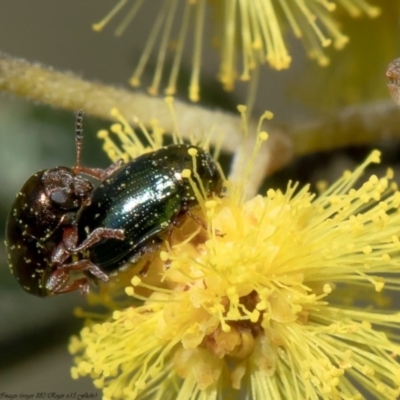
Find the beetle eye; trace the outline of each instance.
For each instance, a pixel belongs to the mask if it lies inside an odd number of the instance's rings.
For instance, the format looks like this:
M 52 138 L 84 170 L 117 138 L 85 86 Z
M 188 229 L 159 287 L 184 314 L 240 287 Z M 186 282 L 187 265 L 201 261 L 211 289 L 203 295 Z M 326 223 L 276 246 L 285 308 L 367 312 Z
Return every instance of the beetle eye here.
M 77 205 L 75 201 L 63 190 L 53 190 L 50 196 L 52 201 L 61 207 L 65 209 L 69 209 L 77 207 Z

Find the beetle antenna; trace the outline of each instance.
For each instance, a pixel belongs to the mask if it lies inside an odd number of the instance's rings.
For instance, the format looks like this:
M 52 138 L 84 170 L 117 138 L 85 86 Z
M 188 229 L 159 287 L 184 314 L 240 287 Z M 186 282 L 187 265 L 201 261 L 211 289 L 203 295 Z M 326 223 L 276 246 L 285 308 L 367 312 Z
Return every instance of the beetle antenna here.
M 74 166 L 75 171 L 79 171 L 80 165 L 81 154 L 83 146 L 83 115 L 84 113 L 82 109 L 79 109 L 76 115 L 75 129 L 76 139 L 76 161 L 75 168 Z

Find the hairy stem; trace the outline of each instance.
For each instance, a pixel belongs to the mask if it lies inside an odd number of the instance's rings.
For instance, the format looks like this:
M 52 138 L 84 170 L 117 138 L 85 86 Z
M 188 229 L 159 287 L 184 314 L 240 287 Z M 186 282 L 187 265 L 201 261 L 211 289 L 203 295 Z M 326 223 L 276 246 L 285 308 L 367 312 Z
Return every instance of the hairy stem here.
M 99 83 L 86 81 L 71 73 L 60 72 L 48 67 L 0 53 L 0 91 L 16 95 L 55 107 L 75 111 L 83 108 L 87 114 L 111 120 L 110 109 L 117 108 L 133 125 L 135 116 L 146 125 L 155 118 L 166 131 L 173 131 L 177 127 L 183 137 L 204 137 L 212 133 L 210 143 L 221 146 L 224 151 L 236 154 L 243 149 L 251 154 L 253 148 L 254 136 L 243 136 L 241 116 L 221 111 L 207 109 L 197 105 L 189 104 L 176 100 L 174 102 L 175 118 L 163 99 L 152 97 L 139 92 L 119 89 Z M 288 162 L 292 155 L 290 139 L 271 127 L 269 131 L 270 137 L 265 146 L 261 149 L 257 162 L 259 176 L 254 176 L 248 193 L 254 193 L 259 184 L 267 173 L 280 168 Z M 234 162 L 231 173 L 231 178 L 241 176 L 242 163 Z M 249 121 L 249 132 L 256 132 L 256 121 Z
M 165 131 L 172 131 L 177 127 L 183 137 L 202 137 L 212 132 L 210 143 L 221 146 L 224 151 L 235 154 L 235 159 L 232 165 L 231 175 L 233 179 L 242 175 L 243 163 L 239 161 L 239 154 L 252 154 L 254 135 L 244 136 L 242 132 L 242 124 L 239 115 L 204 108 L 198 105 L 184 103 L 178 100 L 174 102 L 175 120 L 163 99 L 149 96 L 143 93 L 121 89 L 99 83 L 86 81 L 71 73 L 60 72 L 50 68 L 0 53 L 0 91 L 16 95 L 56 107 L 75 111 L 82 108 L 89 114 L 106 119 L 112 119 L 110 111 L 115 106 L 133 125 L 135 116 L 145 124 L 156 118 Z M 265 175 L 282 167 L 288 163 L 293 155 L 300 156 L 320 151 L 327 151 L 348 146 L 373 143 L 383 139 L 400 138 L 400 111 L 397 106 L 388 100 L 364 105 L 351 106 L 336 112 L 329 117 L 322 118 L 306 124 L 287 126 L 284 133 L 270 123 L 267 129 L 271 137 L 261 149 L 256 163 L 258 176 L 253 176 L 249 193 L 253 194 Z M 256 132 L 256 121 L 249 121 L 249 132 Z
M 347 107 L 338 111 L 330 116 L 313 121 L 288 128 L 288 131 L 293 142 L 295 156 L 301 156 L 315 152 L 322 151 L 327 151 L 357 145 L 370 145 L 382 140 L 395 139 L 400 139 L 400 108 L 389 100 L 382 100 L 382 101 L 366 104 Z

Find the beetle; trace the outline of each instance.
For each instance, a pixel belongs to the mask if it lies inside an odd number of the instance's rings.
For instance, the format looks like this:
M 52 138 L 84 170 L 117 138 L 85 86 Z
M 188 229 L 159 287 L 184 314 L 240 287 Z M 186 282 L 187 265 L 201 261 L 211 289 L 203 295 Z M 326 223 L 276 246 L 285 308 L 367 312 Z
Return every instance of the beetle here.
M 89 281 L 101 280 L 107 282 L 110 276 L 118 272 L 128 261 L 135 262 L 145 253 L 153 251 L 180 221 L 186 215 L 192 216 L 191 209 L 199 204 L 188 178 L 182 178 L 182 170 L 187 169 L 192 171 L 192 182 L 208 196 L 221 194 L 223 181 L 216 164 L 209 153 L 198 147 L 185 144 L 174 144 L 140 156 L 124 165 L 121 159 L 105 169 L 87 168 L 79 164 L 83 140 L 82 121 L 83 111 L 79 110 L 76 121 L 76 163 L 73 168 L 61 167 L 40 171 L 30 177 L 17 195 L 7 219 L 6 234 L 9 267 L 18 282 L 27 292 L 41 297 L 74 291 L 80 289 L 83 294 L 89 291 Z M 82 174 L 95 178 L 101 182 L 96 188 Z M 195 155 L 189 155 L 189 149 L 195 149 Z M 74 271 L 83 272 L 75 278 Z
M 81 209 L 78 218 L 78 235 L 80 240 L 84 240 L 93 233 L 95 229 L 103 228 L 108 230 L 123 229 L 125 233 L 125 240 L 103 239 L 88 248 L 89 259 L 107 274 L 117 271 L 129 261 L 136 262 L 142 255 L 158 246 L 175 226 L 181 223 L 182 218 L 187 215 L 197 220 L 190 210 L 199 204 L 192 186 L 187 178 L 182 177 L 182 171 L 189 168 L 193 184 L 208 197 L 221 194 L 223 181 L 216 164 L 211 155 L 199 147 L 187 144 L 173 144 L 140 156 L 118 169 L 105 180 L 93 191 L 90 205 Z M 193 148 L 194 156 L 188 153 Z

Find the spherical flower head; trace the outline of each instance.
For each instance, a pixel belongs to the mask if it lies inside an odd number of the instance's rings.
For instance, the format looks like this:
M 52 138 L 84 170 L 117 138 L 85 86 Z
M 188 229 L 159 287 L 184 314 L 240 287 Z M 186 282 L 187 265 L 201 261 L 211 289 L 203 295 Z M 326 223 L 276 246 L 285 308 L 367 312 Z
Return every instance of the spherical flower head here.
M 120 275 L 119 279 L 102 287 L 97 299 L 113 309 L 106 320 L 89 320 L 79 336 L 72 339 L 70 350 L 76 357 L 72 373 L 74 377 L 89 375 L 103 392 L 104 399 L 239 399 L 243 398 L 262 399 L 361 399 L 367 393 L 382 399 L 396 399 L 400 393 L 400 366 L 397 359 L 399 337 L 394 330 L 400 321 L 400 314 L 384 310 L 391 298 L 383 295 L 384 289 L 400 291 L 400 280 L 396 276 L 400 271 L 399 213 L 400 195 L 392 181 L 392 170 L 380 178 L 374 175 L 356 185 L 368 164 L 379 162 L 379 152 L 375 151 L 355 171 L 346 173 L 335 183 L 316 196 L 307 187 L 299 188 L 290 182 L 285 191 L 270 190 L 264 195 L 244 201 L 242 185 L 226 182 L 226 196 L 207 198 L 198 193 L 199 206 L 164 244 L 160 251 Z M 191 171 L 183 171 L 183 175 L 190 180 Z M 125 298 L 120 297 L 123 286 Z M 263 133 L 258 140 L 266 139 Z
M 379 8 L 371 5 L 365 0 L 340 0 L 336 2 L 325 0 L 281 0 L 277 2 L 269 0 L 215 0 L 209 2 L 213 19 L 213 32 L 212 43 L 220 52 L 220 59 L 218 77 L 225 90 L 233 90 L 236 80 L 247 81 L 257 77 L 256 68 L 266 63 L 276 70 L 289 68 L 292 59 L 284 32 L 288 26 L 295 37 L 301 40 L 309 56 L 314 59 L 323 67 L 330 63 L 324 49 L 332 45 L 337 49 L 343 49 L 349 38 L 340 31 L 335 14 L 338 5 L 355 18 L 363 14 L 374 17 L 380 14 Z M 176 95 L 178 79 L 183 62 L 185 49 L 190 49 L 190 74 L 188 94 L 191 101 L 200 101 L 200 74 L 204 60 L 205 37 L 210 27 L 207 18 L 206 0 L 163 0 L 160 4 L 150 24 L 151 28 L 149 35 L 130 81 L 133 86 L 139 86 L 144 72 L 151 59 L 155 61 L 153 79 L 148 90 L 151 95 L 158 95 L 163 78 L 169 72 L 168 82 L 164 92 L 168 95 Z M 100 21 L 92 26 L 94 30 L 101 31 L 113 17 L 131 2 L 131 7 L 114 33 L 118 36 L 121 35 L 138 13 L 144 2 L 140 0 L 135 1 L 119 0 L 111 11 Z M 170 69 L 167 62 L 170 49 L 174 52 Z

